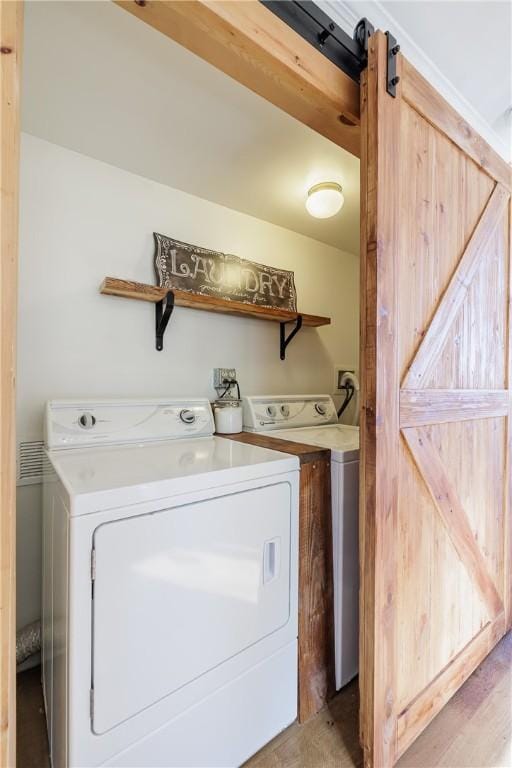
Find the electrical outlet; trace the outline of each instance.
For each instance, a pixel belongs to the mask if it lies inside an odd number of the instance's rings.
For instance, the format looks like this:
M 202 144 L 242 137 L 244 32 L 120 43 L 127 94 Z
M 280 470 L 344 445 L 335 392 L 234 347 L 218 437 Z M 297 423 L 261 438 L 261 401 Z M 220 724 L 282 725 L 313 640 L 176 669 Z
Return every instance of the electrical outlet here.
M 341 385 L 344 373 L 350 373 L 355 374 L 356 372 L 354 368 L 349 366 L 339 365 L 334 368 L 334 394 L 340 393 L 344 391 Z
M 232 380 L 236 380 L 236 369 L 232 368 L 214 368 L 213 374 L 213 385 L 215 389 L 221 389 L 225 388 L 224 380 L 228 379 Z

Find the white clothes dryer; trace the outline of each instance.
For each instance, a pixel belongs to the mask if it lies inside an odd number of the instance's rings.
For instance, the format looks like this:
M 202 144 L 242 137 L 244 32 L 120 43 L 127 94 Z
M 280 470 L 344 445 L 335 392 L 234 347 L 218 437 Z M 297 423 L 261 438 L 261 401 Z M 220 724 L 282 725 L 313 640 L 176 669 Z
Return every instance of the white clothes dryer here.
M 298 458 L 212 436 L 213 420 L 208 400 L 161 400 L 49 402 L 46 411 L 47 470 L 44 488 L 43 559 L 43 687 L 53 768 L 73 766 L 189 766 L 238 766 L 297 717 L 297 578 Z

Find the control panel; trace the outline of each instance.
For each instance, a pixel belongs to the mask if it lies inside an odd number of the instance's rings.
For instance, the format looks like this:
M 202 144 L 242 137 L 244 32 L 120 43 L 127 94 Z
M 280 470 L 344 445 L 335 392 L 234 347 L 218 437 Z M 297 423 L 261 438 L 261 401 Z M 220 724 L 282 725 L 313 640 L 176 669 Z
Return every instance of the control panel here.
M 243 416 L 244 430 L 254 432 L 322 425 L 337 423 L 337 414 L 333 399 L 328 395 L 303 395 L 301 396 L 251 396 L 243 398 Z
M 117 444 L 209 436 L 214 433 L 214 423 L 210 404 L 207 399 L 187 400 L 152 400 L 116 401 L 112 400 L 96 401 L 51 401 L 46 404 L 45 441 L 47 447 L 52 449 L 59 448 L 84 447 L 100 444 Z

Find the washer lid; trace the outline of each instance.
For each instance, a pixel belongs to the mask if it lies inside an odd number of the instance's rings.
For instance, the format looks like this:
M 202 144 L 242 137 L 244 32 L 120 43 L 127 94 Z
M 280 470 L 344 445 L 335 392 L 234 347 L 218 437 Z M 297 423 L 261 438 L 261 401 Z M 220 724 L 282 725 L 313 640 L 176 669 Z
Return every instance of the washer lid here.
M 299 469 L 298 457 L 218 437 L 210 437 L 126 445 L 51 451 L 47 454 L 55 471 L 72 498 L 84 496 L 84 504 L 78 507 L 72 505 L 70 514 L 80 514 L 117 505 L 155 499 L 179 493 L 186 493 Z

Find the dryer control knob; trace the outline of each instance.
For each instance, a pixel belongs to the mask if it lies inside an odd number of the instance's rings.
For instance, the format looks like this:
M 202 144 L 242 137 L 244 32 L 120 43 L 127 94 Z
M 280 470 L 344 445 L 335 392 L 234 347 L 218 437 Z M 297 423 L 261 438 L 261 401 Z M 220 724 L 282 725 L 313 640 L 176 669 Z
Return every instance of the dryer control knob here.
M 182 409 L 179 415 L 181 420 L 181 421 L 187 424 L 192 424 L 195 422 L 196 418 L 194 412 L 188 409 Z
M 283 404 L 280 409 L 281 410 L 281 414 L 285 417 L 288 417 L 290 414 L 290 409 L 289 405 L 285 404 Z
M 78 422 L 79 426 L 84 429 L 90 429 L 96 424 L 96 419 L 93 414 L 89 413 L 90 412 L 86 412 L 79 416 Z
M 323 416 L 326 415 L 327 409 L 325 404 L 321 403 L 316 403 L 315 405 L 315 409 L 318 414 Z
M 267 415 L 272 418 L 276 416 L 276 409 L 274 405 L 269 405 L 268 407 L 267 405 L 266 411 Z

